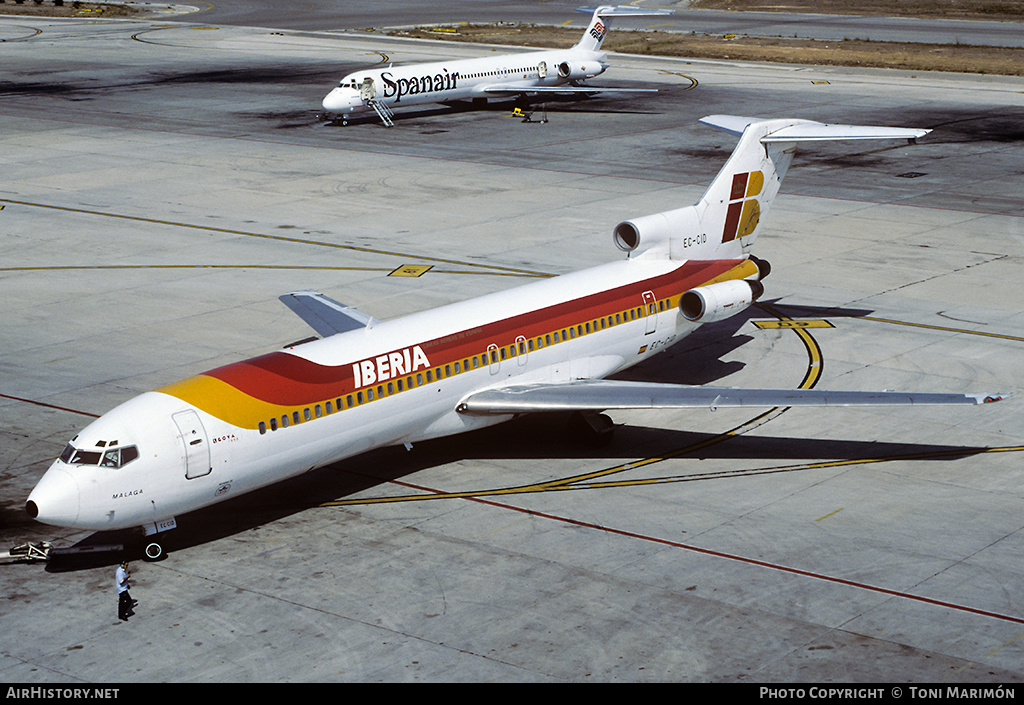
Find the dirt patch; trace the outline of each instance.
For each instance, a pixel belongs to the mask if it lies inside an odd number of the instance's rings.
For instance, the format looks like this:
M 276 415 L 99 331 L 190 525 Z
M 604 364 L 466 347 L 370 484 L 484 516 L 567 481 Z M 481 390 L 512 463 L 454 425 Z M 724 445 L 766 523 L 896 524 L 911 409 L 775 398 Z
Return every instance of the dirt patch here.
M 1006 75 L 1024 75 L 1024 49 L 944 44 L 916 44 L 860 40 L 826 41 L 791 38 L 765 38 L 740 35 L 695 35 L 656 31 L 633 31 L 617 29 L 609 34 L 603 46 L 607 51 L 642 55 L 819 65 L 853 66 L 896 69 Z M 412 37 L 545 48 L 568 48 L 578 41 L 581 30 L 573 28 L 505 24 L 501 25 L 464 25 L 393 30 L 388 34 Z
M 129 6 L 110 3 L 96 3 L 67 1 L 58 3 L 53 0 L 42 2 L 35 0 L 0 0 L 0 15 L 14 15 L 56 17 L 86 17 L 90 16 L 111 17 L 122 17 L 136 14 L 139 10 Z
M 789 0 L 783 2 L 777 0 L 691 0 L 690 6 L 699 9 L 716 9 L 720 10 L 863 15 L 941 18 L 949 19 L 1024 20 L 1024 0 L 900 0 L 896 2 L 889 0 Z

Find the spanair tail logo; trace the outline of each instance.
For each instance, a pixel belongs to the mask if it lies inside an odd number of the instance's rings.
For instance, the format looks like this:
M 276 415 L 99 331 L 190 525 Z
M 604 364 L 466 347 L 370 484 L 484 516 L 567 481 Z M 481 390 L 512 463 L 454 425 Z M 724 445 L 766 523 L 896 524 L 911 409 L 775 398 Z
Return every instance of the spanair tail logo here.
M 735 174 L 732 183 L 722 240 L 723 243 L 752 234 L 757 227 L 760 216 L 760 208 L 757 196 L 762 192 L 764 184 L 764 174 L 760 171 Z
M 606 34 L 607 30 L 606 26 L 602 22 L 598 20 L 591 29 L 590 33 L 599 43 L 602 42 Z

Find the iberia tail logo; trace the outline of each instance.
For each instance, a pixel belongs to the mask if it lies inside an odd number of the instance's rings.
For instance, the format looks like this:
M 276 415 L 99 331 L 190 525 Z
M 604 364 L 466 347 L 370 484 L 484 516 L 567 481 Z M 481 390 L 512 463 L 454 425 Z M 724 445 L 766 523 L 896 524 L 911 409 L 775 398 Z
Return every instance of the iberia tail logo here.
M 723 243 L 752 234 L 758 225 L 760 214 L 760 206 L 756 197 L 761 193 L 764 185 L 764 176 L 762 171 L 754 171 L 735 174 L 733 178 L 722 240 Z

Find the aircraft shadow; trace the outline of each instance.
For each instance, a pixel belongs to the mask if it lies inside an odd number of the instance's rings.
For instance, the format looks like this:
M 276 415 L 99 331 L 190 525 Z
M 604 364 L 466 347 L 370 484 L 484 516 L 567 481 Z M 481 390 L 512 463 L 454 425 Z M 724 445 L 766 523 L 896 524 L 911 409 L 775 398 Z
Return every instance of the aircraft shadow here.
M 611 443 L 600 445 L 572 441 L 566 429 L 568 413 L 529 414 L 496 426 L 451 437 L 418 443 L 411 451 L 397 447 L 379 449 L 177 518 L 179 527 L 160 538 L 169 553 L 236 535 L 330 502 L 353 497 L 359 493 L 426 470 L 459 461 L 530 461 L 575 459 L 605 462 L 609 468 L 639 458 L 674 456 L 682 458 L 743 461 L 744 466 L 759 460 L 774 468 L 796 463 L 792 471 L 810 471 L 799 467 L 800 461 L 898 458 L 923 462 L 951 460 L 983 452 L 982 448 L 949 445 L 740 435 L 719 443 L 706 443 L 719 437 L 715 434 L 635 425 L 618 425 Z M 725 362 L 720 358 L 754 338 L 738 332 L 750 318 L 763 318 L 766 314 L 755 307 L 725 321 L 707 324 L 671 350 L 618 376 L 624 379 L 641 379 L 705 385 L 743 368 L 743 362 Z M 94 533 L 75 547 L 122 544 L 125 552 L 63 556 L 48 563 L 47 571 L 60 572 L 115 565 L 123 557 L 140 560 L 142 545 L 133 531 Z M 817 309 L 822 315 L 866 315 L 866 310 Z M 495 488 L 517 485 L 514 476 L 495 478 Z M 774 302 L 774 308 L 795 312 L 797 307 L 784 307 Z M 798 307 L 804 315 L 815 307 Z M 697 445 L 701 449 L 691 452 L 680 452 Z M 445 487 L 444 491 L 459 491 L 458 487 Z M 694 414 L 711 413 L 694 409 Z
M 656 111 L 638 109 L 633 106 L 627 107 L 627 102 L 611 98 L 591 98 L 568 96 L 563 97 L 549 96 L 542 99 L 489 99 L 486 104 L 478 104 L 469 100 L 406 108 L 399 107 L 395 112 L 394 119 L 396 126 L 406 123 L 414 127 L 420 126 L 411 124 L 414 120 L 470 113 L 490 113 L 499 112 L 510 113 L 516 106 L 534 114 L 534 122 L 539 121 L 543 116 L 537 113 L 549 112 L 553 114 L 583 112 L 590 114 L 655 114 Z M 373 113 L 349 116 L 347 128 L 363 124 L 381 124 L 380 118 Z M 324 123 L 342 128 L 340 119 L 325 119 Z
M 380 449 L 179 517 L 178 528 L 161 537 L 166 550 L 170 553 L 230 537 L 288 517 L 430 469 L 459 461 L 534 461 L 577 458 L 591 461 L 586 469 L 593 470 L 593 460 L 606 462 L 609 468 L 643 457 L 664 457 L 717 438 L 716 434 L 634 426 L 620 426 L 612 443 L 596 448 L 567 440 L 564 414 L 539 414 L 516 419 L 488 429 L 417 444 L 411 452 L 401 448 Z M 927 462 L 950 461 L 984 452 L 984 448 L 948 445 L 741 435 L 677 456 L 683 459 L 708 460 L 762 461 L 775 472 L 814 472 L 799 465 L 803 461 L 829 460 L 900 459 Z M 67 572 L 114 565 L 122 559 L 142 560 L 142 543 L 133 531 L 96 532 L 77 544 L 76 548 L 116 544 L 124 545 L 124 551 L 63 556 L 48 561 L 47 572 Z M 494 489 L 518 485 L 514 476 L 495 477 Z M 445 487 L 438 490 L 458 492 L 459 487 Z M 742 477 L 730 477 L 728 483 L 742 482 Z M 397 487 L 394 494 L 404 495 L 407 491 Z M 727 481 L 711 478 L 699 481 Z

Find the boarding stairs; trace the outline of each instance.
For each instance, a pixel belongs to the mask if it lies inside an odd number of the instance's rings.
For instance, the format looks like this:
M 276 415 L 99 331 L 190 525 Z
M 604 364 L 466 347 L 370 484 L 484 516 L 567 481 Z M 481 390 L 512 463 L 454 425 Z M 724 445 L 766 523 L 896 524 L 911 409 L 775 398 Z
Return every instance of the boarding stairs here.
M 366 104 L 372 107 L 387 127 L 391 127 L 394 124 L 392 119 L 393 113 L 389 107 L 383 102 L 375 98 L 366 99 Z

